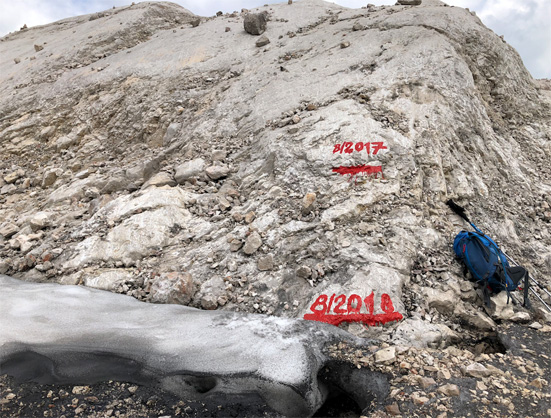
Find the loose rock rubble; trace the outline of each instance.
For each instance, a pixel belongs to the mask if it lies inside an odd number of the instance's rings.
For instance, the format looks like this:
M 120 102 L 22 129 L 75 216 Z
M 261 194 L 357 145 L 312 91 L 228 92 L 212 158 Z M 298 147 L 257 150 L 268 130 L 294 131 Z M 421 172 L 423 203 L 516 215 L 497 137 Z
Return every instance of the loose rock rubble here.
M 143 301 L 301 318 L 321 294 L 388 295 L 404 320 L 368 329 L 354 322 L 340 326 L 353 334 L 413 350 L 448 350 L 472 342 L 492 341 L 510 325 L 547 335 L 551 316 L 533 296 L 533 310 L 506 303 L 505 295 L 495 295 L 489 308 L 483 305 L 479 288 L 465 276 L 450 247 L 456 233 L 468 227 L 445 206 L 448 197 L 465 206 L 472 219 L 548 288 L 551 274 L 550 195 L 551 86 L 548 80 L 533 80 L 514 49 L 489 30 L 470 12 L 435 0 L 399 1 L 397 5 L 350 9 L 316 0 L 304 0 L 202 18 L 172 3 L 139 3 L 15 32 L 0 39 L 0 94 L 0 272 L 28 281 L 83 285 L 126 294 Z M 410 404 L 422 407 L 443 396 L 460 399 L 476 388 L 465 379 L 443 385 L 458 385 L 459 397 L 453 387 L 416 394 Z M 382 166 L 382 177 L 339 175 L 333 168 L 366 164 Z M 388 148 L 375 155 L 363 151 L 334 152 L 336 144 L 381 142 Z M 510 410 L 488 396 L 487 414 Z M 386 410 L 395 412 L 403 406 L 394 393 Z M 514 398 L 515 413 L 529 406 Z M 535 374 L 531 382 L 544 386 Z

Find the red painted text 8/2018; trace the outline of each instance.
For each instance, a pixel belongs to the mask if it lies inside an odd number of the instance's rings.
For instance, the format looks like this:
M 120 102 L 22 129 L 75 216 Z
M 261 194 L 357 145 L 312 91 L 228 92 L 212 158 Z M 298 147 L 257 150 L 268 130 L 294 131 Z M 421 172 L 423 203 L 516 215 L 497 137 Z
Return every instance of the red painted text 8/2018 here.
M 363 299 L 358 294 L 352 294 L 346 301 L 346 296 L 342 294 L 337 296 L 334 293 L 330 298 L 326 295 L 320 295 L 309 309 L 313 312 L 304 315 L 304 319 L 325 322 L 337 326 L 343 322 L 360 322 L 372 326 L 386 323 L 392 321 L 397 321 L 403 318 L 402 314 L 394 311 L 393 304 L 388 294 L 381 294 L 381 310 L 385 313 L 379 314 L 374 314 L 374 295 L 373 291 L 370 295 Z M 362 305 L 365 306 L 366 313 L 361 313 Z

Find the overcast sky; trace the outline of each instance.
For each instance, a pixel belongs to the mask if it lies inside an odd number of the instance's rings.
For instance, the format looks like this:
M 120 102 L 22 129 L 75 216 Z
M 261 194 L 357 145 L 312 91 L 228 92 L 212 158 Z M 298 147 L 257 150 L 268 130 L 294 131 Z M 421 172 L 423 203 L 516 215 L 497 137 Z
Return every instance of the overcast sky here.
M 468 8 L 475 11 L 482 21 L 498 35 L 504 35 L 506 41 L 520 53 L 525 65 L 535 78 L 551 78 L 551 0 L 446 0 L 448 4 Z M 116 6 L 128 5 L 133 0 L 0 0 L 0 36 L 19 29 L 24 24 L 31 26 L 44 24 L 72 16 L 100 11 Z M 213 16 L 218 10 L 229 12 L 243 8 L 253 8 L 268 3 L 277 3 L 282 1 L 272 0 L 172 0 L 194 13 L 203 16 Z M 369 3 L 380 5 L 395 4 L 394 0 L 334 0 L 334 2 L 347 7 L 359 8 Z

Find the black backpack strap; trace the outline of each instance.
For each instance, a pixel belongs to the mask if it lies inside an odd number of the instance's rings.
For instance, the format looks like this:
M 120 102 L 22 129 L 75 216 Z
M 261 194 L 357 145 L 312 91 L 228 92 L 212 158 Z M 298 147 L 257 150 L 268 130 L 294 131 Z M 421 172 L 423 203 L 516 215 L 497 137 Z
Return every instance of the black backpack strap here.
M 490 296 L 488 288 L 488 278 L 489 274 L 487 272 L 486 274 L 483 283 L 483 292 L 484 304 L 488 307 L 490 307 Z
M 524 298 L 523 306 L 530 310 L 531 306 L 528 298 L 529 294 L 530 281 L 529 280 L 529 273 L 527 270 L 524 277 L 524 290 L 523 288 L 524 296 L 523 294 Z

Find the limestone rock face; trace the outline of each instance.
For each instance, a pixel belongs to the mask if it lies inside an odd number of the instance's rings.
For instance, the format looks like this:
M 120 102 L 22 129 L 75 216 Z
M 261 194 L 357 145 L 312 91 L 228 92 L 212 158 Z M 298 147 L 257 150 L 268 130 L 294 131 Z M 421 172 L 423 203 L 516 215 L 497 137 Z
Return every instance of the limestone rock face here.
M 192 307 L 301 318 L 321 295 L 357 295 L 363 300 L 373 292 L 375 314 L 382 314 L 381 297 L 385 293 L 405 320 L 368 329 L 356 323 L 340 325 L 348 331 L 406 345 L 444 347 L 462 335 L 493 331 L 497 324 L 484 312 L 474 284 L 466 280 L 450 249 L 454 235 L 467 226 L 445 206 L 449 197 L 466 206 L 471 217 L 523 264 L 533 265 L 545 275 L 550 264 L 534 257 L 550 252 L 551 122 L 549 83 L 533 81 L 516 51 L 467 10 L 431 0 L 415 6 L 397 5 L 355 10 L 317 0 L 304 0 L 291 4 L 276 4 L 226 16 L 201 18 L 170 2 L 144 2 L 19 31 L 3 37 L 0 43 L 0 261 L 4 273 L 29 281 L 87 284 L 149 300 L 148 286 L 174 272 L 190 274 L 196 287 L 181 300 Z M 272 41 L 260 49 L 243 29 L 249 23 Z M 158 288 L 159 302 L 172 300 L 177 281 L 168 280 Z M 495 321 L 518 318 L 519 306 L 504 306 Z

